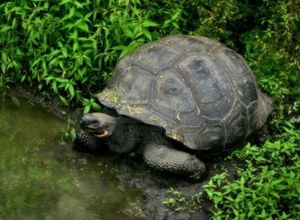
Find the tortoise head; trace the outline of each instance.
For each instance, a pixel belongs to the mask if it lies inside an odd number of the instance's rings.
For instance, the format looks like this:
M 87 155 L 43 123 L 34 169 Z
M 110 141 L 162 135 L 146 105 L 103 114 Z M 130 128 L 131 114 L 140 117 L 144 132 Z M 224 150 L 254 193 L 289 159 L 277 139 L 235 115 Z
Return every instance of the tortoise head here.
M 117 122 L 117 118 L 111 116 L 103 113 L 91 113 L 83 116 L 80 121 L 80 125 L 83 130 L 97 137 L 101 138 L 105 138 L 110 136 L 114 132 Z

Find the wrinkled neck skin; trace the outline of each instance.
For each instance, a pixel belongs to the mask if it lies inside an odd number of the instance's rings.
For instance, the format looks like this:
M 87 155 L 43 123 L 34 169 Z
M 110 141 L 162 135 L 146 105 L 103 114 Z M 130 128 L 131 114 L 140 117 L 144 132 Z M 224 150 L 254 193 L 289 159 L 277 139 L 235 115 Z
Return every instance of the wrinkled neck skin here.
M 106 139 L 107 140 L 110 150 L 116 152 L 123 154 L 128 154 L 132 152 L 137 152 L 137 153 L 141 152 L 144 145 L 149 142 L 157 142 L 161 143 L 165 141 L 163 129 L 162 129 L 147 125 L 136 120 L 122 116 L 118 116 L 117 124 L 112 135 Z

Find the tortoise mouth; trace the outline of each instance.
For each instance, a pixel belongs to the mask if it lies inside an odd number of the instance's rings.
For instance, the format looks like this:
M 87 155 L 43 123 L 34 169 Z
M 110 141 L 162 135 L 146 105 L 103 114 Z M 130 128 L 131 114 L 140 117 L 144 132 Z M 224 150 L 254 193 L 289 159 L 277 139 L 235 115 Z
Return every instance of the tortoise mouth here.
M 94 135 L 99 138 L 104 138 L 109 136 L 113 133 L 112 132 L 104 129 L 105 130 L 101 130 L 95 133 Z
M 95 129 L 87 127 L 85 127 L 82 129 L 86 131 L 86 132 L 99 138 L 104 138 L 109 136 L 113 133 L 107 129 Z

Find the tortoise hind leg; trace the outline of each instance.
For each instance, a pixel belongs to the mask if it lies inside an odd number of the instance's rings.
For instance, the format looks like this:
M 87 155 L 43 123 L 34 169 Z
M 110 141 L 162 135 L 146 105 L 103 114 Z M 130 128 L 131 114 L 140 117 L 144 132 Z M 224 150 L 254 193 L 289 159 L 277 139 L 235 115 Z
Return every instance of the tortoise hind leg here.
M 151 167 L 158 170 L 162 171 L 166 171 L 175 174 L 185 175 L 189 176 L 194 179 L 200 179 L 206 171 L 205 164 L 193 155 L 186 152 L 180 151 L 176 149 L 171 148 L 164 144 L 148 143 L 145 147 L 143 153 L 144 159 L 147 164 Z

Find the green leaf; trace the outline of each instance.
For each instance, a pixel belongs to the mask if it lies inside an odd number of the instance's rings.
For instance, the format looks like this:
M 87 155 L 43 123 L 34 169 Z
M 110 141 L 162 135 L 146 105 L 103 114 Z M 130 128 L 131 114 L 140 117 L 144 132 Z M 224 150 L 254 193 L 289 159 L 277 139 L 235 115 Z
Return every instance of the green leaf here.
M 93 10 L 92 12 L 86 14 L 84 18 L 86 20 L 84 21 L 89 21 L 90 22 L 89 18 L 94 14 Z
M 61 47 L 61 51 L 62 53 L 64 58 L 67 58 L 68 57 L 68 53 L 67 48 L 63 47 L 62 49 Z
M 78 31 L 76 29 L 69 35 L 70 39 L 77 40 L 78 38 Z
M 69 16 L 67 17 L 72 18 L 74 16 L 75 12 L 75 7 L 73 7 L 70 9 Z
M 49 8 L 49 2 L 46 1 L 44 4 L 44 8 L 47 9 Z
M 127 53 L 128 55 L 131 50 L 130 47 L 125 47 L 122 51 L 120 55 L 119 54 L 119 59 L 127 55 Z
M 74 4 L 79 8 L 83 8 L 83 4 L 78 1 L 74 1 Z
M 86 114 L 90 112 L 91 107 L 92 106 L 88 105 L 84 107 L 84 114 Z
M 1 59 L 4 64 L 7 64 L 8 63 L 8 59 L 7 54 L 4 50 L 1 54 Z
M 63 96 L 59 95 L 59 97 L 61 101 L 64 106 L 69 107 L 69 103 L 68 102 Z
M 146 27 L 155 27 L 159 26 L 159 24 L 155 22 L 148 20 L 146 20 L 143 22 L 143 26 Z
M 148 39 L 151 41 L 152 40 L 152 36 L 150 32 L 146 30 L 144 30 L 143 33 L 146 37 Z
M 8 25 L 4 24 L 6 25 L 2 25 L 2 28 L 1 26 L 0 32 L 6 32 L 11 29 L 12 29 L 12 27 Z
M 75 95 L 74 86 L 71 84 L 69 84 L 68 89 L 71 95 L 71 97 L 74 97 Z
M 15 29 L 17 26 L 17 20 L 18 19 L 14 18 L 12 24 L 12 29 Z
M 6 65 L 3 63 L 1 63 L 1 70 L 4 75 L 6 72 Z
M 64 70 L 64 65 L 62 61 L 60 59 L 58 63 L 61 69 Z
M 72 1 L 73 0 L 61 0 L 59 4 L 62 5 L 66 4 Z
M 89 32 L 89 26 L 83 21 L 81 22 L 76 26 L 78 27 L 85 32 Z
M 98 111 L 101 109 L 100 105 L 98 103 L 94 102 L 91 103 L 93 110 Z
M 77 51 L 79 47 L 79 45 L 77 41 L 73 44 L 73 52 Z

